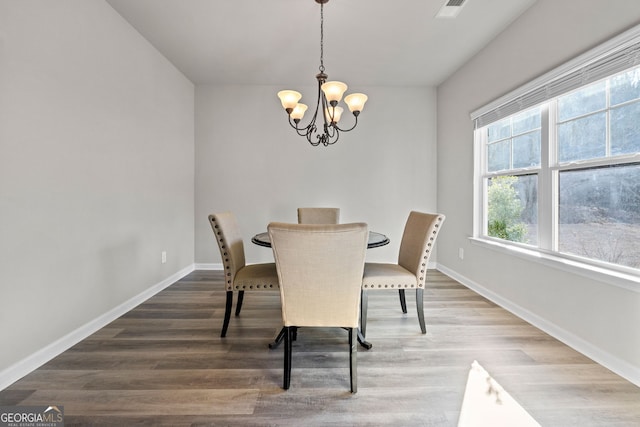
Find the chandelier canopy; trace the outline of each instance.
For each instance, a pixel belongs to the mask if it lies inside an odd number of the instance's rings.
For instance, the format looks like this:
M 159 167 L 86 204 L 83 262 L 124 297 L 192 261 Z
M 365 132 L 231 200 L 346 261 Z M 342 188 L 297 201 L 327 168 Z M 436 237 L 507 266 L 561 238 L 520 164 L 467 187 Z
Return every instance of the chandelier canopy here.
M 355 93 L 345 96 L 344 101 L 356 120 L 351 128 L 340 128 L 338 124 L 344 109 L 338 105 L 347 89 L 347 84 L 337 81 L 327 81 L 328 76 L 325 72 L 323 61 L 323 42 L 324 34 L 323 25 L 324 21 L 323 12 L 323 6 L 330 0 L 315 0 L 320 6 L 320 61 L 319 72 L 316 76 L 318 83 L 318 91 L 315 111 L 308 125 L 304 126 L 298 126 L 309 106 L 298 102 L 302 96 L 299 92 L 291 90 L 283 90 L 277 93 L 283 107 L 288 115 L 289 123 L 300 136 L 304 136 L 313 147 L 321 144 L 325 146 L 331 145 L 337 142 L 341 132 L 347 132 L 357 127 L 358 117 L 368 97 L 361 93 Z M 322 123 L 317 120 L 320 111 Z

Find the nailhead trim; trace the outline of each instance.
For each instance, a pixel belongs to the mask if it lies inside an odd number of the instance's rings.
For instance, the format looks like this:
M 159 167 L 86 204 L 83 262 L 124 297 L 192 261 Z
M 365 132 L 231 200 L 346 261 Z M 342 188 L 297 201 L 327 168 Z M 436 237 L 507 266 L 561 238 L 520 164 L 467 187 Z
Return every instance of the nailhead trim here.
M 277 283 L 260 284 L 233 284 L 233 277 L 231 271 L 231 267 L 229 255 L 227 251 L 222 252 L 223 262 L 223 268 L 227 270 L 226 275 L 227 276 L 226 287 L 226 291 L 241 290 L 261 290 L 278 289 L 279 287 Z M 218 235 L 219 247 L 222 250 L 227 248 L 223 233 L 219 228 L 219 224 L 216 223 L 214 217 L 210 220 L 217 231 L 216 232 L 217 237 Z
M 425 288 L 426 271 L 426 262 L 429 258 L 430 250 L 437 235 L 439 230 L 440 224 L 442 222 L 442 218 L 440 215 L 437 219 L 438 222 L 434 224 L 434 229 L 429 237 L 425 250 L 423 258 L 426 261 L 421 264 L 422 268 L 419 272 L 423 275 L 418 278 L 417 288 Z M 371 289 L 400 288 L 413 288 L 417 286 L 413 284 L 410 285 L 404 284 L 395 285 L 391 284 L 392 285 L 387 284 L 364 284 L 363 287 L 365 289 Z
M 278 286 L 271 283 L 267 284 L 251 284 L 247 285 L 241 284 L 237 284 L 232 287 L 236 290 L 260 290 L 262 289 L 267 290 L 271 289 L 278 288 Z
M 223 251 L 226 247 L 226 243 L 222 231 L 221 231 L 218 223 L 216 223 L 215 218 L 212 218 L 211 221 L 216 231 L 215 232 L 218 238 L 219 247 L 222 253 L 223 266 L 226 271 L 227 269 L 226 277 L 227 275 L 226 288 L 227 291 L 233 290 L 233 279 L 231 271 L 231 267 L 227 251 Z
M 365 284 L 364 283 L 363 288 L 368 289 L 379 289 L 392 288 L 390 289 L 396 288 L 400 289 L 415 288 L 416 286 L 415 284 Z

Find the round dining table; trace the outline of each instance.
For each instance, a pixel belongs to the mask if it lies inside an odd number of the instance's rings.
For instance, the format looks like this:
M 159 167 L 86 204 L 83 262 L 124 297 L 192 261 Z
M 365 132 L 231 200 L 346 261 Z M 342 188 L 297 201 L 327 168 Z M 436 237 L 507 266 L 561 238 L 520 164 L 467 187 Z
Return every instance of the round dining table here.
M 390 241 L 388 237 L 383 234 L 371 231 L 369 231 L 369 234 L 367 246 L 368 249 L 379 247 L 387 245 Z M 251 240 L 254 244 L 265 247 L 271 247 L 271 243 L 270 238 L 268 232 L 265 232 L 254 235 Z

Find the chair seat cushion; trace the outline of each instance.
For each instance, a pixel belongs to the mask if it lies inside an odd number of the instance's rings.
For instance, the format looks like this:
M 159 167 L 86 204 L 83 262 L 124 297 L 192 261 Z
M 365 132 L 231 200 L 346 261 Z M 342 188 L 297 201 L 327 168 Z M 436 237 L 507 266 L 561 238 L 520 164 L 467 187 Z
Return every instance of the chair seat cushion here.
M 253 264 L 242 267 L 236 274 L 233 285 L 233 290 L 262 290 L 279 289 L 279 281 L 275 263 L 264 263 L 262 264 Z
M 398 264 L 374 263 L 365 263 L 362 289 L 396 289 L 417 288 L 417 280 L 415 275 Z

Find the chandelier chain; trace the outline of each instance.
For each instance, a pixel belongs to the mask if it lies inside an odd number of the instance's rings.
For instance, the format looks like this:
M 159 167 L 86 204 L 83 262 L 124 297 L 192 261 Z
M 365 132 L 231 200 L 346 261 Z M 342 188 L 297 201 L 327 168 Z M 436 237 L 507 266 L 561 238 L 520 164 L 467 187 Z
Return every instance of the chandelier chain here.
M 324 74 L 325 68 L 323 62 L 323 46 L 324 48 L 323 41 L 324 36 L 323 25 L 324 20 L 323 13 L 323 5 L 321 2 L 320 7 L 320 13 L 321 17 L 320 22 L 320 62 L 319 71 Z

